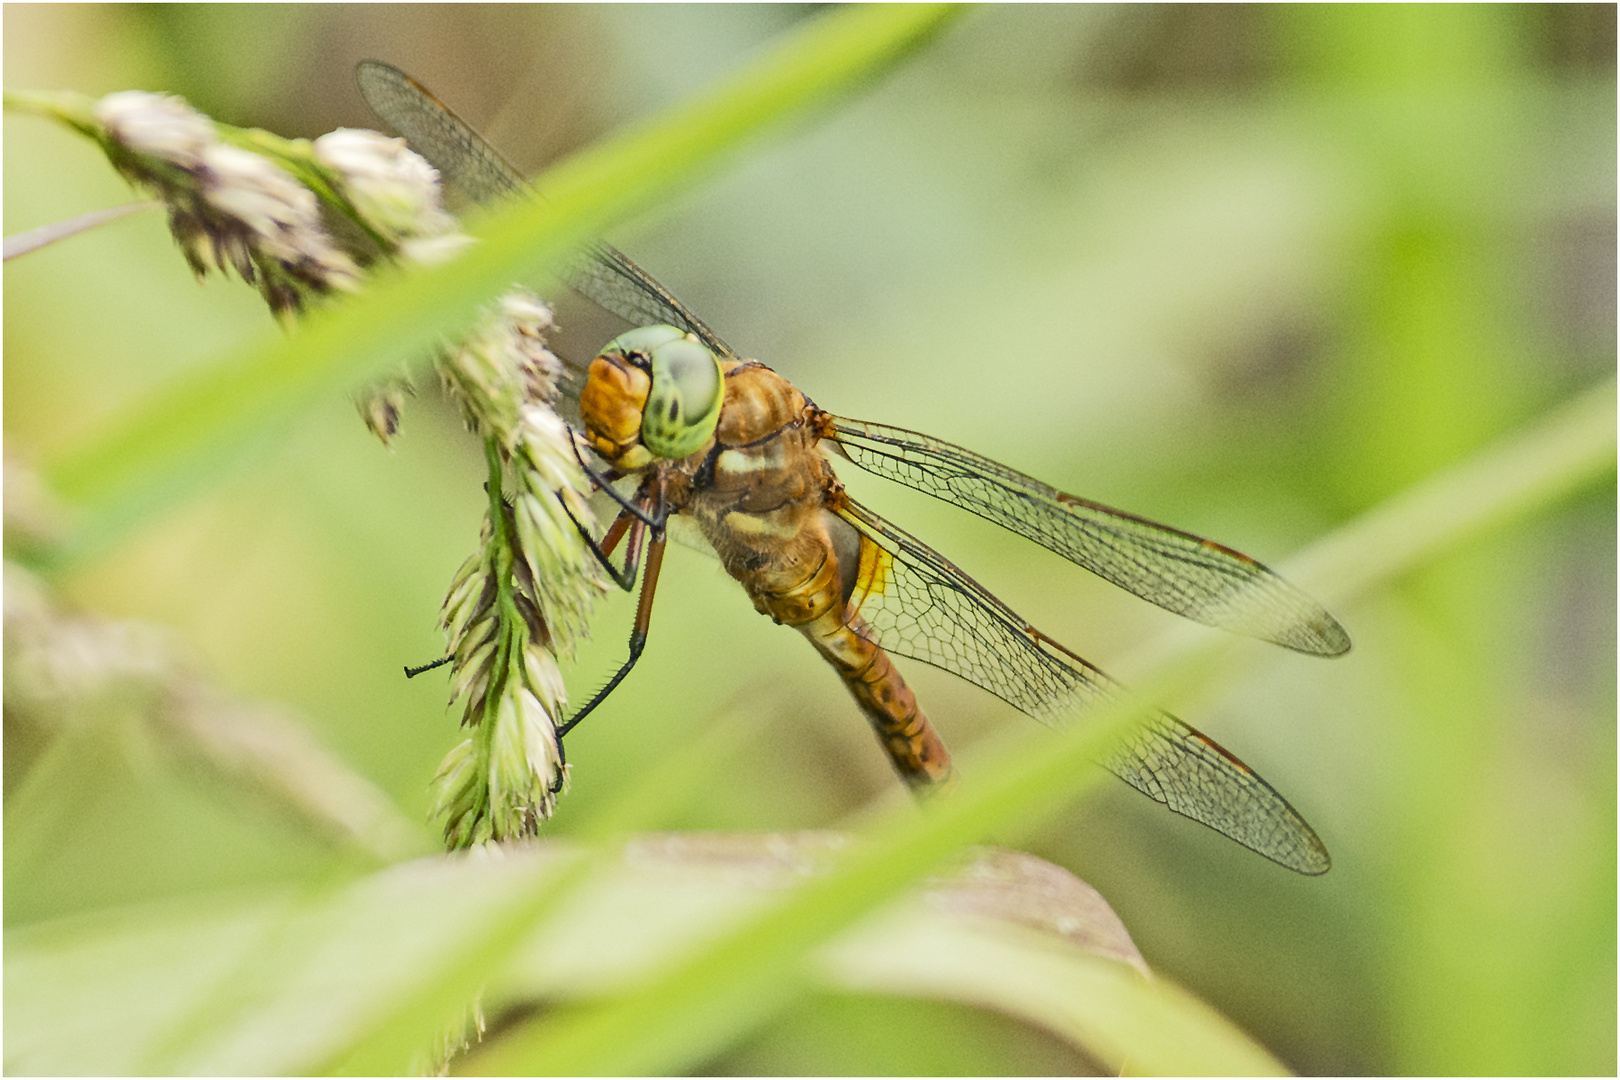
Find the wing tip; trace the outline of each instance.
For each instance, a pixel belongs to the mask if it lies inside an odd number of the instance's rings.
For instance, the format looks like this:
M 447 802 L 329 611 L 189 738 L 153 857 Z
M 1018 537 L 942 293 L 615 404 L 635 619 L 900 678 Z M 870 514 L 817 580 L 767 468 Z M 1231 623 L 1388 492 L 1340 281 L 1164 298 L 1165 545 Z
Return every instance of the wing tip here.
M 1276 860 L 1284 867 L 1305 876 L 1312 877 L 1319 877 L 1327 873 L 1332 868 L 1332 859 L 1326 848 L 1314 834 L 1310 837 L 1314 842 L 1310 847 L 1301 853 L 1298 859 L 1286 861 Z
M 1291 626 L 1283 633 L 1275 636 L 1267 635 L 1273 642 L 1302 653 L 1325 658 L 1336 658 L 1346 654 L 1352 650 L 1352 642 L 1347 630 L 1326 610 L 1319 610 L 1314 617 Z

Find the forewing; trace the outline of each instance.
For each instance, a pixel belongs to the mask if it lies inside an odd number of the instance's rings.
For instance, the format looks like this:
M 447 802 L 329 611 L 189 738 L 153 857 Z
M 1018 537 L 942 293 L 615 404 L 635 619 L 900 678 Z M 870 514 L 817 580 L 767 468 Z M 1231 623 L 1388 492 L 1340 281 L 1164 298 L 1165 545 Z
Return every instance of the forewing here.
M 637 326 L 669 324 L 692 333 L 721 359 L 735 359 L 736 355 L 728 345 L 682 302 L 621 252 L 606 243 L 592 245 L 569 272 L 569 286 L 600 306 Z
M 852 461 L 864 469 L 950 502 L 1026 537 L 1140 597 L 1185 617 L 1313 654 L 1335 657 L 1351 648 L 1342 626 L 1318 603 L 1260 563 L 1229 548 L 1170 527 L 1067 494 L 986 457 L 926 435 L 871 422 L 829 416 L 834 437 Z
M 356 80 L 368 105 L 449 181 L 454 183 L 473 200 L 482 204 L 521 192 L 534 191 L 522 173 L 470 126 L 419 83 L 392 66 L 378 61 L 363 61 L 356 67 Z
M 859 572 L 851 601 L 875 642 L 889 652 L 925 662 L 961 676 L 1043 722 L 1059 725 L 1085 707 L 1121 697 L 1125 691 L 1092 665 L 1052 645 L 1006 605 L 934 550 L 851 499 L 837 513 L 863 534 Z M 1155 709 L 1101 764 L 1131 785 L 1176 812 L 1200 822 L 1284 866 L 1309 875 L 1327 871 L 1328 852 L 1307 823 L 1271 786 L 1217 743 L 1167 713 Z
M 488 202 L 519 193 L 537 194 L 524 175 L 478 133 L 419 83 L 392 66 L 376 61 L 364 61 L 355 71 L 365 101 L 444 176 L 477 202 Z M 567 275 L 569 286 L 587 299 L 633 325 L 670 324 L 693 333 L 721 357 L 734 357 L 732 350 L 685 305 L 618 250 L 603 242 L 589 245 Z

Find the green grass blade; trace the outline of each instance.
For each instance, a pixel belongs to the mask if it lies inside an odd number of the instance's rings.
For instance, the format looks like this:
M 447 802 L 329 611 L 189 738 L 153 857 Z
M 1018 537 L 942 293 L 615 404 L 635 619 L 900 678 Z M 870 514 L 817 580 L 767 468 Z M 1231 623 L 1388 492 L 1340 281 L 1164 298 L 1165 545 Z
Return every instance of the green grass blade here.
M 555 842 L 505 849 L 505 857 L 426 859 L 330 887 L 170 901 L 161 906 L 35 923 L 8 936 L 7 983 L 21 1021 L 7 1060 L 18 1072 L 177 1074 L 394 1073 L 428 1066 L 433 1033 L 458 1033 L 468 1001 L 479 991 L 490 1022 L 537 1002 L 577 1001 L 608 993 L 765 903 L 829 858 L 845 837 L 810 833 L 647 835 L 584 850 Z M 1051 863 L 1005 851 L 981 853 L 815 954 L 809 976 L 820 991 L 941 998 L 1005 1013 L 1049 1029 L 1111 1066 L 1173 1074 L 1214 1067 L 1231 1074 L 1274 1074 L 1282 1067 L 1240 1030 L 1164 979 L 1149 979 L 1122 923 L 1091 889 Z M 467 938 L 566 883 L 575 893 L 565 917 L 504 943 L 504 955 L 479 957 L 488 980 L 460 986 L 453 1018 L 419 1015 L 398 1049 L 383 1056 L 341 1054 L 353 1029 L 364 1026 L 408 986 L 441 984 L 443 959 L 485 950 Z
M 558 165 L 539 180 L 549 200 L 508 206 L 481 218 L 469 230 L 480 242 L 455 262 L 418 273 L 381 275 L 363 296 L 313 313 L 286 339 L 266 337 L 208 369 L 177 380 L 107 427 L 103 435 L 47 464 L 46 476 L 55 490 L 81 511 L 76 537 L 53 561 L 60 563 L 94 551 L 246 458 L 311 405 L 425 350 L 470 325 L 478 307 L 511 285 L 558 269 L 581 243 L 716 169 L 728 152 L 881 74 L 940 29 L 955 10 L 948 5 L 850 7 L 821 17 L 701 98 L 652 123 L 633 128 Z

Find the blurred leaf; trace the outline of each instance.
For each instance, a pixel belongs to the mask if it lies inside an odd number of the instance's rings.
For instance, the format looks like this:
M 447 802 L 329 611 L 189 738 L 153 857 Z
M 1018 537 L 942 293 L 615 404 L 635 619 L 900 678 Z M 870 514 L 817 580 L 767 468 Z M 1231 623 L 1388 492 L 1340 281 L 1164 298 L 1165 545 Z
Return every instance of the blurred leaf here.
M 926 917 L 909 906 L 886 912 L 824 949 L 818 966 L 829 980 L 853 990 L 953 1000 L 1010 1013 L 1061 1035 L 1113 1072 L 1162 1075 L 1282 1075 L 1287 1071 L 1261 1047 L 1208 1006 L 1162 978 L 1152 978 L 1123 925 L 1097 891 L 1064 870 L 1027 854 L 992 849 L 979 852 L 967 866 L 930 884 L 925 893 Z
M 13 1031 L 6 1050 L 7 1071 L 27 1073 L 303 1073 L 320 1062 L 466 940 L 494 910 L 517 903 L 560 873 L 577 857 L 544 844 L 401 865 L 329 895 L 217 902 L 38 925 L 7 937 L 7 987 Z M 813 978 L 833 986 L 956 1000 L 1042 1023 L 1107 1063 L 1152 1071 L 1279 1072 L 1276 1062 L 1201 1003 L 1147 973 L 1120 921 L 1095 892 L 1061 869 L 1017 853 L 988 851 L 820 952 Z M 538 1000 L 559 1001 L 612 993 L 824 871 L 829 855 L 851 842 L 837 833 L 643 837 L 583 883 L 564 910 L 508 956 L 482 1004 L 491 1017 Z

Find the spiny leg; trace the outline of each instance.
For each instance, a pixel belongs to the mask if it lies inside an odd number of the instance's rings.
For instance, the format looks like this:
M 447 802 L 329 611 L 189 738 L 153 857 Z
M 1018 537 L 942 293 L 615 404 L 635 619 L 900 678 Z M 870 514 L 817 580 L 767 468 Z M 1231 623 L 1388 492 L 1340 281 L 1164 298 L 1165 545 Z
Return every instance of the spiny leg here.
M 644 649 L 648 633 L 653 602 L 666 542 L 664 530 L 659 527 L 647 551 L 647 564 L 636 616 L 629 643 L 629 657 L 600 691 L 556 731 L 556 746 L 558 754 L 559 770 L 551 791 L 554 795 L 561 789 L 566 761 L 563 738 L 616 689 L 635 665 Z M 640 523 L 636 522 L 631 538 L 631 547 L 639 546 L 641 530 Z
M 667 539 L 665 524 L 673 510 L 667 500 L 664 477 L 655 473 L 645 481 L 637 496 L 633 514 L 622 514 L 604 537 L 605 551 L 610 554 L 621 538 L 627 536 L 625 565 L 627 577 L 633 581 L 641 560 L 641 546 L 649 528 L 653 536 L 647 551 L 647 565 L 629 643 L 629 656 L 605 686 L 556 731 L 560 762 L 566 761 L 562 754 L 563 738 L 612 693 L 634 667 L 645 647 L 656 589 Z M 561 788 L 562 776 L 560 772 L 552 793 Z
M 413 667 L 408 665 L 404 667 L 405 674 L 408 679 L 450 663 L 453 657 L 446 655 L 424 665 Z
M 637 574 L 635 559 L 638 553 L 640 535 L 650 522 L 638 508 L 627 506 L 616 518 L 600 542 L 596 541 L 571 513 L 569 515 L 589 549 L 612 580 L 623 590 L 628 592 L 633 588 Z M 622 571 L 611 564 L 612 553 L 626 533 L 632 526 L 635 530 Z
M 635 621 L 629 641 L 629 656 L 605 686 L 567 722 L 558 729 L 559 740 L 575 727 L 616 689 L 634 667 L 644 649 L 647 639 L 656 588 L 667 539 L 663 527 L 658 527 L 647 549 L 646 572 L 644 576 Z M 632 531 L 631 545 L 638 544 L 640 529 Z

